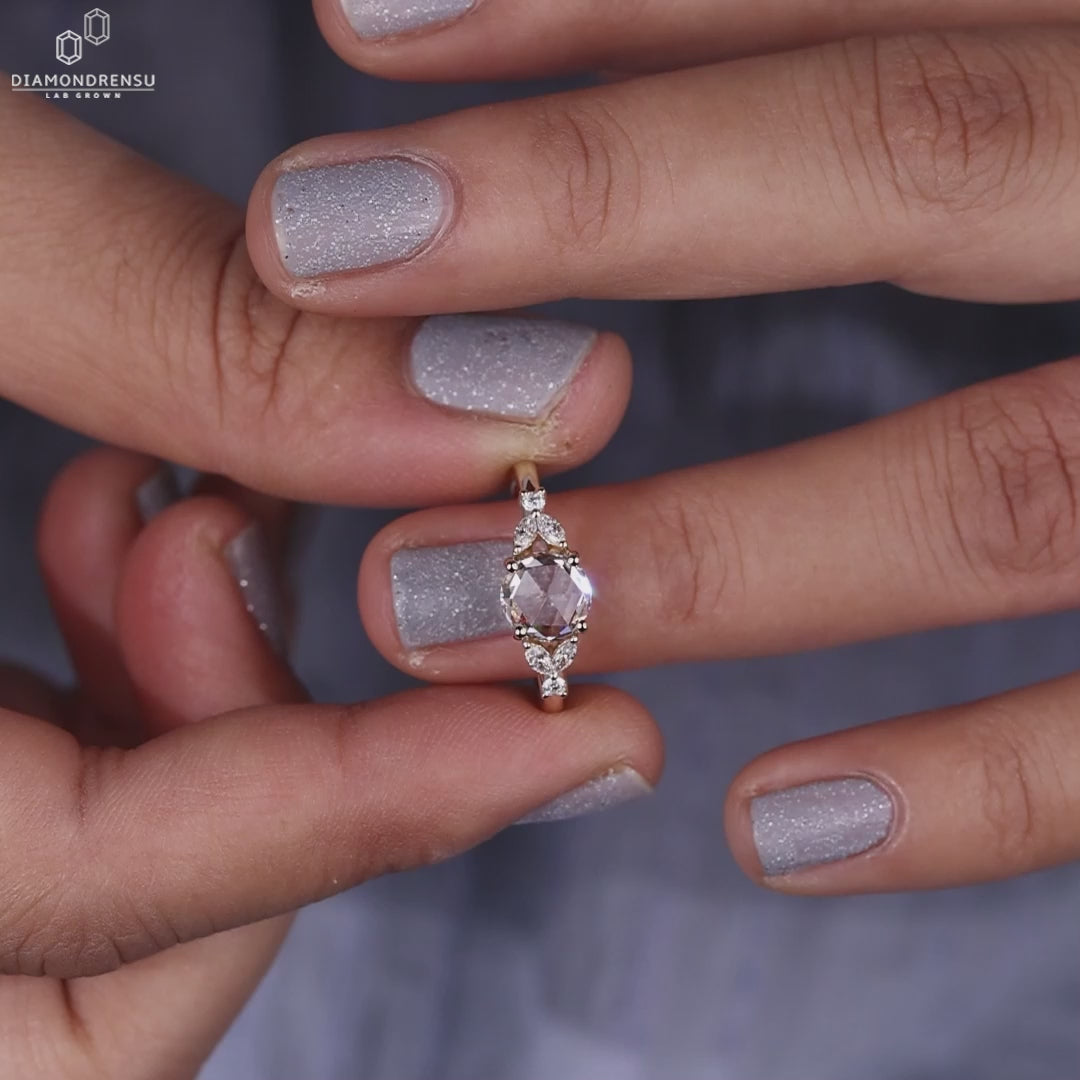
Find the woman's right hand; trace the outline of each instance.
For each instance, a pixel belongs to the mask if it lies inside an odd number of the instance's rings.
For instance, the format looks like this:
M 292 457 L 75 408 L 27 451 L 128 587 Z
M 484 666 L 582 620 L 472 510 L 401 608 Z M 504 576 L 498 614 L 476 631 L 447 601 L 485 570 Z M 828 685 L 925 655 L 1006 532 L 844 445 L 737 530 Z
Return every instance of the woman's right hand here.
M 571 725 L 546 718 L 527 695 L 508 688 L 425 688 L 358 705 L 313 706 L 267 639 L 280 639 L 272 597 L 275 577 L 253 517 L 234 500 L 200 495 L 171 505 L 143 527 L 137 506 L 161 505 L 153 461 L 134 454 L 103 449 L 74 462 L 53 485 L 41 523 L 39 548 L 51 599 L 83 688 L 66 694 L 15 668 L 0 674 L 0 973 L 0 1011 L 0 1072 L 24 1080 L 133 1080 L 192 1077 L 252 991 L 282 942 L 291 910 L 377 875 L 444 859 L 476 843 L 567 790 L 624 763 L 655 780 L 661 755 L 658 732 L 642 708 L 624 695 L 601 687 L 581 692 Z M 257 631 L 246 603 L 270 634 Z
M 510 467 L 519 460 L 540 461 L 548 472 L 581 463 L 603 446 L 621 418 L 629 394 L 630 368 L 626 347 L 616 336 L 560 323 L 521 324 L 494 316 L 478 318 L 443 343 L 420 379 L 408 345 L 421 320 L 408 318 L 338 319 L 298 312 L 269 293 L 253 271 L 245 241 L 243 211 L 208 191 L 165 170 L 30 95 L 4 92 L 0 105 L 0 395 L 93 437 L 204 471 L 220 473 L 259 491 L 312 502 L 375 506 L 415 506 L 481 497 L 505 487 Z

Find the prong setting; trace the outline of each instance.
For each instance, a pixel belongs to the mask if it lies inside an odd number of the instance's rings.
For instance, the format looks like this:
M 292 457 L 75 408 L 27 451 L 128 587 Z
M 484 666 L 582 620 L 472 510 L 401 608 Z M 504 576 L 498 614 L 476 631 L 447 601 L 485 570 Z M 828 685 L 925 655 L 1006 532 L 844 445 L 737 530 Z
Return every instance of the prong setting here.
M 516 640 L 524 645 L 525 659 L 537 676 L 541 701 L 547 710 L 560 707 L 569 690 L 564 673 L 576 657 L 580 634 L 587 630 L 586 616 L 592 603 L 592 585 L 581 564 L 580 554 L 568 545 L 564 527 L 546 511 L 546 491 L 531 479 L 536 475 L 533 465 L 518 465 L 516 488 L 523 516 L 515 530 L 512 555 L 503 562 L 506 572 L 501 591 L 502 604 Z

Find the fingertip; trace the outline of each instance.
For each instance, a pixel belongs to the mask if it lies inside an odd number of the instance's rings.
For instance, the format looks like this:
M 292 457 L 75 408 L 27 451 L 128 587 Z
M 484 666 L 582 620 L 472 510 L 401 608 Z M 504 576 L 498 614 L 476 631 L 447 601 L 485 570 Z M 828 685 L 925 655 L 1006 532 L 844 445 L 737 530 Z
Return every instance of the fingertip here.
M 384 658 L 406 673 L 431 682 L 481 681 L 520 670 L 521 652 L 499 607 L 498 591 L 503 559 L 511 547 L 513 530 L 520 515 L 516 502 L 485 503 L 450 515 L 436 508 L 405 515 L 382 528 L 365 549 L 358 572 L 358 608 L 367 637 Z
M 493 60 L 483 25 L 477 27 L 478 8 L 482 9 L 485 0 L 439 0 L 433 3 L 414 5 L 414 18 L 392 18 L 392 5 L 352 0 L 313 0 L 314 15 L 320 30 L 331 49 L 350 66 L 380 78 L 415 81 L 457 81 L 476 77 L 479 63 L 485 70 Z
M 131 550 L 117 594 L 116 618 L 120 645 L 137 694 L 151 717 L 151 726 L 160 730 L 213 714 L 270 701 L 294 701 L 300 698 L 297 684 L 272 647 L 270 635 L 261 631 L 243 582 L 238 580 L 229 560 L 229 545 L 260 527 L 241 507 L 213 496 L 197 496 L 173 506 L 147 525 Z M 259 589 L 273 589 L 277 582 L 264 582 Z M 261 574 L 273 572 L 268 565 L 257 570 Z
M 737 864 L 750 880 L 759 885 L 772 888 L 772 883 L 766 877 L 754 843 L 750 809 L 750 802 L 756 792 L 754 778 L 757 759 L 743 767 L 729 786 L 725 799 L 723 812 L 725 833 L 729 848 Z
M 302 310 L 306 305 L 307 296 L 295 294 L 296 279 L 288 273 L 281 258 L 279 246 L 276 238 L 272 210 L 273 187 L 287 160 L 302 152 L 303 144 L 273 158 L 261 171 L 252 186 L 245 212 L 245 239 L 249 257 L 256 274 L 272 295 Z M 315 291 L 319 287 L 317 282 L 310 284 L 310 290 Z
M 632 385 L 632 362 L 628 343 L 619 335 L 609 331 L 598 332 L 592 347 L 586 355 L 568 390 L 542 423 L 542 447 L 533 460 L 555 473 L 577 466 L 591 459 L 608 443 L 620 424 L 630 400 Z
M 162 465 L 152 457 L 110 447 L 99 447 L 80 455 L 66 464 L 50 485 L 39 516 L 37 540 L 39 558 L 48 577 L 65 581 L 99 575 L 105 570 L 104 562 L 116 562 L 116 552 L 136 535 L 142 525 L 136 493 L 143 484 L 157 475 Z
M 38 557 L 49 598 L 85 697 L 97 715 L 106 716 L 116 729 L 116 738 L 132 737 L 126 726 L 134 723 L 135 703 L 115 638 L 115 609 L 117 590 L 125 560 L 143 525 L 138 493 L 159 474 L 163 466 L 151 457 L 102 446 L 69 461 L 50 486 L 39 517 L 36 542 Z

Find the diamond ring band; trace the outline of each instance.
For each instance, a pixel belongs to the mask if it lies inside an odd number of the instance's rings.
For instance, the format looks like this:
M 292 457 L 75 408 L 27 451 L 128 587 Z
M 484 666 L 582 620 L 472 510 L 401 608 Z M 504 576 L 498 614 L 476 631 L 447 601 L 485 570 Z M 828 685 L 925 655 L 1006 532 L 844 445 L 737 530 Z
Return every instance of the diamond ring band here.
M 536 467 L 531 462 L 515 466 L 513 487 L 524 515 L 515 529 L 512 554 L 506 561 L 500 601 L 516 638 L 523 643 L 526 662 L 537 675 L 541 704 L 546 711 L 562 710 L 569 688 L 564 674 L 576 657 L 580 635 L 585 631 L 594 590 L 576 552 L 569 548 L 563 526 L 546 511 L 546 492 L 540 485 Z

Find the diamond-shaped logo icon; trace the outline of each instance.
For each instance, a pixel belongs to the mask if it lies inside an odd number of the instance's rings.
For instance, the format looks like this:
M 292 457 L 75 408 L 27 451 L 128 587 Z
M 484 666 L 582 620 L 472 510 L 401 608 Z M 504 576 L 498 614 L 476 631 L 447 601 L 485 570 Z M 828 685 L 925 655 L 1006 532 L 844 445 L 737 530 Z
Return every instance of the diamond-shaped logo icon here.
M 110 14 L 99 8 L 95 8 L 84 15 L 84 31 L 83 35 L 88 42 L 94 45 L 100 45 L 109 40 L 111 27 Z
M 70 30 L 66 30 L 56 36 L 56 59 L 69 66 L 79 62 L 82 58 L 83 53 L 82 44 L 82 36 Z

